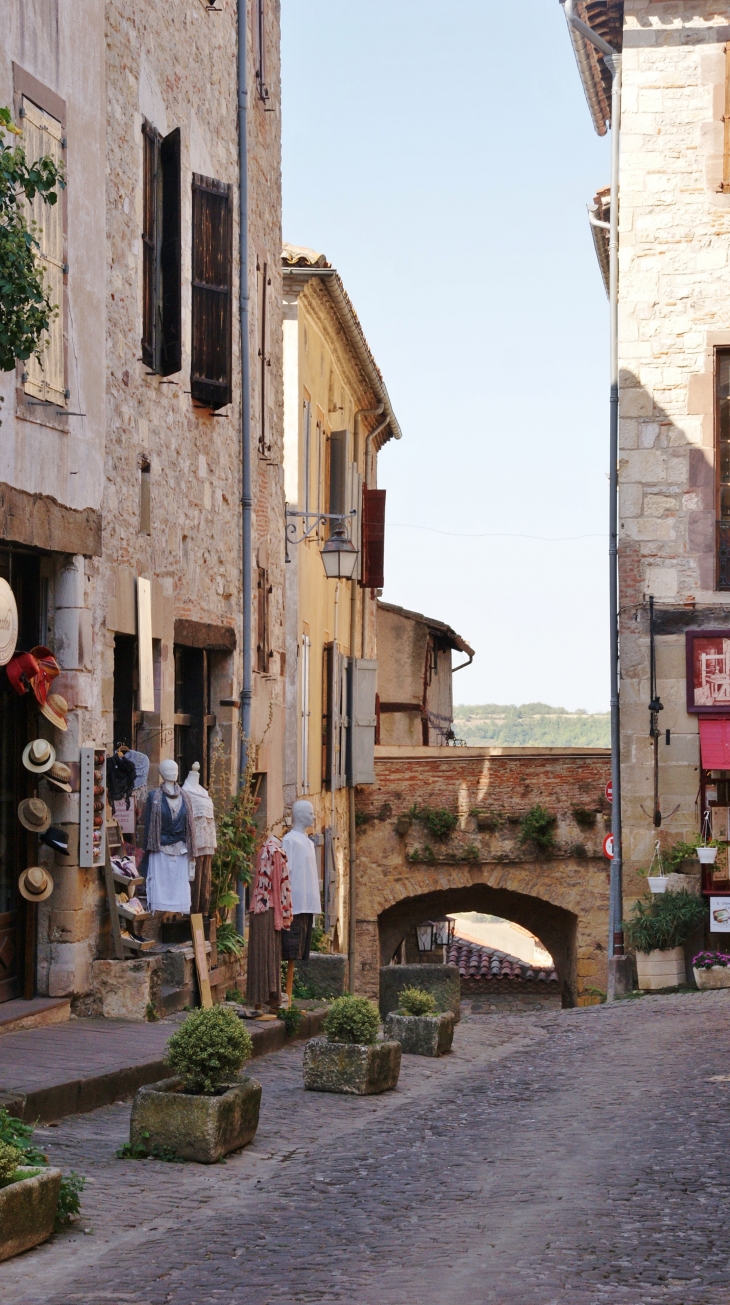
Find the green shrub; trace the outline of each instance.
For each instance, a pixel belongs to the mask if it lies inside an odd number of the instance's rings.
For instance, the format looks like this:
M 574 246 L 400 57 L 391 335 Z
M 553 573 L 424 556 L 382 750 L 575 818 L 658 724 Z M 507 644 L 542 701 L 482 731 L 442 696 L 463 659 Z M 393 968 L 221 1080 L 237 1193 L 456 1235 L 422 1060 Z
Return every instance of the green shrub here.
M 199 1009 L 191 1013 L 180 1028 L 168 1041 L 166 1059 L 173 1073 L 182 1079 L 186 1089 L 193 1094 L 214 1095 L 221 1086 L 234 1080 L 244 1063 L 252 1054 L 251 1038 L 235 1012 L 222 1006 L 215 1006 L 209 1009 Z
M 705 908 L 703 900 L 685 891 L 677 893 L 664 892 L 636 902 L 630 919 L 622 924 L 627 940 L 635 950 L 647 953 L 653 950 L 667 950 L 683 945 L 695 929 L 705 921 Z
M 0 1108 L 0 1142 L 12 1145 L 20 1149 L 23 1158 L 21 1163 L 25 1165 L 44 1165 L 48 1163 L 46 1155 L 32 1143 L 33 1127 L 9 1114 L 6 1108 Z
M 425 825 L 429 833 L 437 840 L 444 841 L 448 839 L 458 823 L 458 814 L 443 808 L 416 807 L 412 809 L 412 814 Z
M 329 953 L 329 948 L 328 940 L 323 926 L 322 917 L 315 917 L 313 923 L 310 946 L 310 951 L 320 953 Z
M 596 824 L 597 816 L 597 811 L 579 806 L 575 806 L 572 810 L 573 817 L 576 823 L 581 829 L 586 830 L 594 828 Z
M 54 1224 L 54 1230 L 59 1231 L 64 1225 L 73 1221 L 80 1212 L 80 1195 L 86 1184 L 86 1179 L 72 1170 L 69 1175 L 64 1175 L 61 1182 L 58 1204 Z
M 329 1040 L 333 1042 L 351 1043 L 363 1045 L 371 1045 L 375 1043 L 380 1023 L 378 1008 L 368 999 L 349 995 L 335 999 L 324 1021 L 324 1030 Z
M 0 1142 L 0 1183 L 7 1182 L 11 1177 L 15 1171 L 24 1161 L 23 1151 L 18 1147 L 9 1142 Z
M 554 830 L 557 823 L 557 818 L 549 813 L 545 808 L 538 804 L 530 809 L 520 820 L 520 833 L 519 840 L 521 845 L 532 843 L 541 851 L 546 852 L 553 849 L 555 845 Z
M 692 861 L 697 868 L 696 850 L 701 841 L 700 836 L 695 836 L 692 841 L 679 841 L 661 853 L 666 873 L 679 873 L 684 862 Z
M 287 1038 L 295 1037 L 300 1025 L 303 1011 L 293 1004 L 287 1008 L 279 1007 L 277 1014 L 278 1018 L 284 1023 Z
M 236 931 L 234 923 L 226 921 L 217 925 L 216 939 L 218 951 L 223 954 L 227 955 L 242 956 L 244 949 L 244 938 Z
M 402 990 L 400 994 L 399 1013 L 414 1016 L 432 1015 L 437 1013 L 436 1003 L 432 994 L 416 987 L 410 987 Z

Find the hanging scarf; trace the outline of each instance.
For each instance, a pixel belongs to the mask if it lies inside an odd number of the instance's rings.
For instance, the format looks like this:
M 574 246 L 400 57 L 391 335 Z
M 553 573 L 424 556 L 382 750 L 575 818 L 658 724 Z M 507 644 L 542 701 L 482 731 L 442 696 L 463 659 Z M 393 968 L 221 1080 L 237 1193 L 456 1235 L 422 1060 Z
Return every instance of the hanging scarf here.
M 149 795 L 147 813 L 146 848 L 147 852 L 159 852 L 161 848 L 162 802 L 163 789 L 161 785 Z M 185 839 L 189 853 L 193 858 L 198 856 L 192 805 L 189 793 L 175 783 L 173 797 L 181 796 L 186 814 L 186 835 Z
M 250 909 L 250 914 L 262 914 L 273 908 L 274 912 L 274 927 L 276 931 L 290 928 L 293 917 L 290 881 L 287 858 L 279 839 L 272 835 L 264 842 L 258 857 Z

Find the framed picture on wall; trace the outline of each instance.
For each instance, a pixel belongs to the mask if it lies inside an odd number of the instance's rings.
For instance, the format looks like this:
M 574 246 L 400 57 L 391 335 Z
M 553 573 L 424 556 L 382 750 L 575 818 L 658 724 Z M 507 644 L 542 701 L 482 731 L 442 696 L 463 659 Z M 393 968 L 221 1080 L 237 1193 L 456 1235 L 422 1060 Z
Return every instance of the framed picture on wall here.
M 730 716 L 730 629 L 722 630 L 699 630 L 686 632 L 686 680 L 687 712 L 693 714 Z

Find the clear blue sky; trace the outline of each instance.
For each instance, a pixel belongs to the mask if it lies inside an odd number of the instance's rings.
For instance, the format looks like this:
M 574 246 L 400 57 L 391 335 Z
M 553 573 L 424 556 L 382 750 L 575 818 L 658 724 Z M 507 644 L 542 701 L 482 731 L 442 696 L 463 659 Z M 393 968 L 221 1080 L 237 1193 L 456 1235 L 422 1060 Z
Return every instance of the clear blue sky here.
M 404 437 L 387 445 L 379 461 L 379 484 L 387 489 L 386 599 L 448 622 L 476 648 L 475 664 L 454 679 L 456 702 L 544 702 L 601 711 L 608 705 L 607 528 L 608 495 L 607 305 L 586 218 L 586 203 L 609 178 L 608 142 L 593 131 L 558 0 L 524 0 L 520 5 L 484 0 L 282 0 L 284 238 L 323 251 L 341 274 L 386 382 Z M 506 536 L 600 536 L 554 542 Z M 501 537 L 469 539 L 460 535 L 482 533 Z

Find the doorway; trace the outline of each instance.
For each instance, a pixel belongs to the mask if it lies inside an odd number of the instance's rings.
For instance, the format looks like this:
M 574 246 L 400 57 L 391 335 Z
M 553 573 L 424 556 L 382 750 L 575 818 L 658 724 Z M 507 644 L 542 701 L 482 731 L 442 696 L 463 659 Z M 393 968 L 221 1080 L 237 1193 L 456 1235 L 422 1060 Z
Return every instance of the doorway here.
M 210 654 L 208 650 L 176 644 L 174 648 L 175 680 L 174 756 L 179 768 L 179 782 L 183 783 L 195 761 L 200 764 L 200 783 L 207 788 L 209 783 L 210 762 L 209 734 L 217 719 L 210 711 L 211 690 L 210 679 Z
M 34 858 L 35 837 L 28 834 L 18 820 L 17 811 L 20 800 L 34 794 L 32 777 L 22 766 L 23 747 L 37 734 L 37 721 L 30 694 L 19 696 L 12 688 L 4 671 L 0 668 L 0 1003 L 35 992 L 35 949 L 31 929 L 26 943 L 26 905 L 17 888 L 20 873 Z M 41 597 L 40 556 L 0 546 L 0 576 L 8 582 L 16 599 L 19 623 L 17 651 L 28 651 L 39 643 L 41 626 Z

